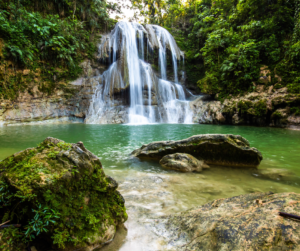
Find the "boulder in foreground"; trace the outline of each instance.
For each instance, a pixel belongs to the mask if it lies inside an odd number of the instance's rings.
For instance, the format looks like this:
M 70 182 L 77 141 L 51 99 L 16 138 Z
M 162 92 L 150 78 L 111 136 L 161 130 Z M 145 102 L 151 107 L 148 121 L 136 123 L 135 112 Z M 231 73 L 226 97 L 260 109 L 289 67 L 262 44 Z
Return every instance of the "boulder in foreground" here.
M 102 246 L 107 242 L 112 240 L 116 231 L 116 227 L 123 224 L 127 217 L 122 195 L 116 190 L 118 186 L 117 182 L 110 177 L 105 175 L 99 158 L 86 149 L 81 141 L 75 144 L 69 144 L 54 138 L 48 138 L 35 148 L 30 148 L 15 154 L 0 163 L 0 196 L 1 200 L 0 209 L 0 215 L 3 222 L 10 220 L 9 224 L 21 224 L 20 228 L 8 228 L 0 232 L 0 246 L 4 246 L 8 250 L 19 250 L 23 243 L 29 242 L 37 247 L 37 250 L 57 249 L 69 251 L 73 250 L 92 251 Z
M 205 164 L 203 160 L 199 160 L 189 154 L 180 153 L 177 153 L 173 154 L 167 155 L 162 158 L 159 163 L 163 168 L 168 169 L 175 170 L 181 172 L 201 172 L 203 168 L 209 168 L 209 166 Z
M 204 134 L 202 135 L 196 135 L 184 140 L 174 141 L 166 141 L 154 142 L 147 145 L 144 145 L 140 148 L 132 152 L 132 155 L 142 159 L 154 159 L 159 160 L 168 154 L 181 153 L 185 153 L 190 154 L 198 159 L 204 160 L 206 164 L 243 167 L 257 167 L 263 158 L 261 153 L 255 148 L 251 147 L 248 141 L 244 138 L 238 135 L 212 134 Z
M 175 250 L 212 250 L 280 250 L 300 250 L 300 234 L 299 221 L 281 217 L 277 212 L 282 211 L 291 214 L 300 215 L 300 194 L 290 193 L 273 194 L 271 193 L 254 193 L 223 199 L 215 200 L 203 206 L 179 214 L 168 216 L 164 216 L 156 220 L 152 227 L 158 235 L 164 236 L 171 247 Z

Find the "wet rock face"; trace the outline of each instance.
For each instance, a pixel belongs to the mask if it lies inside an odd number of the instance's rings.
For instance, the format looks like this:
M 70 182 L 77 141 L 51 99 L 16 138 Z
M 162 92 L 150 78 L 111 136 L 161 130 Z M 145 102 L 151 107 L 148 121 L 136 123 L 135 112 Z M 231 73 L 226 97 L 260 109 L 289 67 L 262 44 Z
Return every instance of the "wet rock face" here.
M 173 154 L 167 155 L 162 158 L 159 163 L 163 168 L 168 169 L 175 170 L 181 172 L 201 172 L 203 168 L 209 168 L 209 166 L 205 164 L 203 160 L 199 160 L 189 154 L 180 153 L 177 153 Z
M 223 124 L 246 125 L 281 127 L 296 129 L 300 129 L 300 116 L 293 109 L 298 106 L 299 98 L 299 94 L 295 94 L 289 93 L 286 87 L 280 89 L 276 89 L 272 86 L 268 87 L 263 85 L 258 85 L 255 92 L 249 93 L 243 96 L 230 97 L 222 102 L 218 101 L 207 101 L 201 97 L 198 98 L 190 103 L 190 106 L 193 111 L 193 122 L 203 124 Z
M 164 236 L 172 250 L 278 250 L 298 250 L 300 246 L 300 241 L 299 237 L 300 233 L 299 222 L 279 216 L 277 212 L 281 211 L 292 214 L 300 215 L 300 194 L 290 193 L 273 194 L 271 193 L 253 193 L 225 199 L 219 199 L 200 207 L 175 215 L 161 217 L 153 222 L 152 226 L 157 235 Z
M 99 81 L 93 76 L 97 74 L 95 65 L 92 66 L 90 61 L 86 61 L 82 63 L 83 71 L 82 77 L 73 82 L 68 84 L 65 88 L 65 90 L 60 89 L 54 90 L 51 95 L 39 91 L 38 86 L 35 85 L 30 92 L 26 91 L 19 94 L 17 100 L 0 100 L 0 125 L 35 123 L 79 122 L 82 123 L 86 117 L 95 88 Z
M 22 225 L 20 229 L 21 237 L 26 231 L 25 226 L 31 226 L 35 213 L 31 210 L 43 210 L 52 209 L 59 218 L 55 218 L 56 223 L 51 222 L 44 227 L 48 232 L 41 230 L 42 234 L 34 230 L 32 234 L 37 242 L 36 246 L 38 250 L 46 250 L 38 246 L 42 242 L 46 243 L 48 249 L 52 244 L 54 249 L 58 247 L 62 250 L 74 250 L 78 249 L 87 251 L 91 251 L 102 246 L 106 242 L 114 238 L 117 225 L 122 225 L 127 218 L 123 196 L 117 191 L 118 183 L 110 177 L 105 175 L 99 158 L 85 148 L 82 142 L 74 144 L 69 144 L 57 139 L 49 137 L 42 142 L 38 147 L 29 149 L 19 152 L 0 162 L 0 183 L 1 189 L 0 196 L 6 198 L 0 209 L 0 215 L 6 215 L 12 224 L 18 223 Z M 41 213 L 39 218 L 43 221 Z M 21 241 L 16 239 L 14 243 Z
M 193 136 L 187 139 L 176 141 L 166 141 L 154 142 L 143 146 L 131 153 L 134 156 L 143 159 L 155 159 L 159 160 L 168 154 L 181 153 L 186 153 L 190 154 L 198 159 L 203 159 L 207 164 L 228 166 L 249 167 L 257 167 L 263 158 L 261 153 L 255 148 L 251 147 L 248 141 L 244 138 L 238 135 L 234 135 L 228 134 L 229 135 L 217 134 L 206 134 L 202 135 Z

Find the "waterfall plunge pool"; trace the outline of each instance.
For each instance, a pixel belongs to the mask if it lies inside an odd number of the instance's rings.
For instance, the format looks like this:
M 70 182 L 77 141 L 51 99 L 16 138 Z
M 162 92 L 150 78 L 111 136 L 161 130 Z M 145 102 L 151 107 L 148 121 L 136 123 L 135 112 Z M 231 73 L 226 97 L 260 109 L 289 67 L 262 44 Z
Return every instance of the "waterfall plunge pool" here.
M 284 130 L 286 129 L 231 126 L 204 125 L 194 124 L 160 124 L 135 126 L 123 125 L 51 124 L 36 125 L 0 127 L 0 161 L 14 153 L 36 145 L 49 136 L 58 138 L 73 143 L 80 141 L 92 152 L 100 157 L 106 174 L 111 176 L 119 182 L 119 189 L 125 199 L 129 218 L 125 224 L 129 231 L 120 230 L 112 243 L 101 249 L 105 251 L 164 250 L 170 250 L 163 238 L 151 232 L 147 225 L 148 219 L 162 215 L 184 211 L 190 208 L 202 205 L 215 199 L 235 196 L 246 193 L 271 191 L 276 193 L 285 192 L 293 192 L 300 193 L 300 186 L 297 182 L 291 183 L 261 179 L 255 176 L 255 171 L 226 167 L 213 167 L 200 173 L 181 173 L 163 170 L 158 163 L 142 161 L 134 159 L 129 156 L 133 150 L 153 141 L 166 140 L 179 140 L 198 134 L 224 133 L 237 134 L 246 138 L 252 146 L 258 148 L 262 153 L 264 158 L 259 168 L 275 168 L 288 169 L 300 177 L 300 131 Z

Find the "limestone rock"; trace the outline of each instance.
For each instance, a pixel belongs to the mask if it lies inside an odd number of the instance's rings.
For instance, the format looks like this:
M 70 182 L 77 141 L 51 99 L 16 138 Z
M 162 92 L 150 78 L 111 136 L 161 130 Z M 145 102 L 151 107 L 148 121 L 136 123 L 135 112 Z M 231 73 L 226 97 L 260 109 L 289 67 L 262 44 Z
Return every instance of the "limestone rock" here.
M 164 237 L 170 247 L 174 250 L 232 250 L 236 251 L 241 250 L 300 250 L 300 233 L 299 222 L 279 216 L 278 212 L 281 211 L 292 214 L 300 215 L 300 194 L 289 193 L 274 194 L 270 193 L 256 193 L 243 195 L 225 199 L 218 199 L 202 206 L 182 213 L 169 216 L 164 216 L 155 220 L 152 226 L 156 234 Z
M 265 86 L 263 85 L 258 85 L 256 86 L 256 90 L 258 93 L 262 93 L 264 90 Z M 262 77 L 261 76 L 261 78 L 262 78 Z M 265 76 L 265 78 L 266 78 L 266 77 Z M 264 78 L 264 80 L 265 80 L 265 79 Z
M 289 124 L 288 127 L 292 129 L 298 129 L 299 131 L 300 127 L 300 116 L 296 116 L 292 115 L 287 118 Z
M 269 86 L 268 90 L 268 94 L 272 94 L 274 86 L 272 85 L 273 86 Z
M 154 30 L 152 25 L 146 24 L 145 27 L 146 31 L 147 29 L 148 35 L 149 43 L 153 51 L 154 48 L 159 48 L 159 43 L 155 34 L 155 30 Z
M 193 171 L 197 172 L 201 172 L 203 168 L 209 168 L 209 166 L 204 163 L 204 161 L 196 159 L 196 158 L 189 154 L 179 153 L 174 153 L 176 154 L 172 154 L 164 156 L 159 162 L 162 167 L 166 169 L 170 169 L 175 170 L 181 172 L 193 172 Z
M 257 167 L 260 163 L 262 159 L 262 154 L 255 148 L 251 148 L 249 142 L 244 138 L 238 135 L 212 134 L 204 134 L 202 135 L 196 135 L 184 140 L 174 141 L 166 141 L 154 142 L 147 145 L 144 145 L 140 148 L 132 152 L 132 155 L 142 159 L 144 158 L 161 160 L 160 159 L 169 154 L 180 153 L 188 153 L 199 159 L 203 159 L 207 164 L 228 166 L 249 167 Z
M 30 148 L 15 154 L 0 162 L 0 181 L 1 187 L 0 196 L 5 196 L 5 203 L 1 205 L 1 213 L 10 219 L 12 224 L 18 223 L 25 227 L 20 227 L 21 237 L 26 231 L 25 226 L 31 226 L 35 220 L 36 214 L 33 210 L 39 210 L 39 220 L 44 220 L 42 211 L 53 210 L 58 218 L 51 218 L 50 224 L 42 226 L 48 231 L 41 230 L 42 234 L 37 231 L 41 227 L 36 226 L 37 230 L 33 229 L 31 234 L 36 237 L 31 243 L 39 250 L 45 250 L 39 247 L 41 242 L 45 242 L 49 248 L 52 244 L 54 250 L 58 247 L 53 244 L 53 240 L 59 241 L 59 250 L 72 251 L 77 249 L 91 251 L 102 246 L 113 238 L 118 225 L 122 225 L 127 218 L 123 196 L 116 190 L 118 186 L 117 182 L 110 177 L 105 175 L 99 158 L 85 148 L 82 142 L 74 144 L 69 144 L 57 139 L 48 137 L 37 148 Z M 14 243 L 19 243 L 17 238 Z
M 24 69 L 23 71 L 23 75 L 29 75 L 30 71 L 29 69 Z
M 204 97 L 200 97 L 195 100 L 190 102 L 190 108 L 192 109 L 193 113 L 193 123 L 210 124 L 217 124 L 224 123 L 225 119 L 223 115 L 222 116 L 223 105 L 218 101 L 209 102 L 205 101 L 205 95 Z
M 298 106 L 299 94 L 295 94 L 289 93 L 286 87 L 279 89 L 275 89 L 273 85 L 268 88 L 257 90 L 261 87 L 257 86 L 256 90 L 261 92 L 252 92 L 242 96 L 231 97 L 227 99 L 226 98 L 222 104 L 220 101 L 204 101 L 201 97 L 189 103 L 193 112 L 193 123 L 216 124 L 229 124 L 240 125 L 244 124 L 248 125 L 286 127 L 293 129 L 300 129 L 300 119 L 291 115 L 290 112 L 290 107 Z

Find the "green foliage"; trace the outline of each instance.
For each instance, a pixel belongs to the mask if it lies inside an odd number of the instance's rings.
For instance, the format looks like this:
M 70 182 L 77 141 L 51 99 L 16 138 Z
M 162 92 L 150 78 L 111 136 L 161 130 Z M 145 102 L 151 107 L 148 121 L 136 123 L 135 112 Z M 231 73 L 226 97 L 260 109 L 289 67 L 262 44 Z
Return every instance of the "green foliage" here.
M 264 117 L 266 115 L 267 111 L 267 107 L 266 100 L 259 100 L 259 101 L 255 103 L 254 107 L 255 111 L 255 115 L 259 117 Z
M 253 103 L 250 101 L 246 101 L 243 100 L 239 101 L 237 105 L 240 110 L 241 113 L 243 114 L 247 113 L 250 108 L 253 107 Z
M 24 250 L 24 246 L 21 244 L 20 243 L 22 236 L 18 229 L 18 228 L 13 227 L 9 227 L 2 230 L 1 229 L 0 248 L 3 251 L 20 251 Z
M 95 33 L 111 27 L 112 21 L 108 18 L 106 0 L 89 0 L 85 1 L 81 0 L 74 1 L 66 0 L 59 1 L 47 0 L 26 0 L 14 1 L 10 0 L 0 2 L 0 98 L 15 98 L 19 91 L 23 91 L 37 84 L 40 90 L 49 94 L 56 88 L 65 88 L 66 82 L 77 78 L 82 71 L 79 65 L 82 60 L 86 58 L 93 59 L 97 49 L 95 45 L 98 38 Z M 24 69 L 28 70 L 29 73 L 23 74 Z
M 55 221 L 60 218 L 59 215 L 61 214 L 56 211 L 47 207 L 42 207 L 41 203 L 36 210 L 32 209 L 32 210 L 35 214 L 34 218 L 33 218 L 25 228 L 27 230 L 25 233 L 25 238 L 24 236 L 25 242 L 30 241 L 43 232 L 48 232 L 47 227 L 48 229 L 49 225 L 54 224 L 54 226 L 57 222 Z
M 57 145 L 60 149 L 65 150 L 70 150 L 72 145 L 72 144 L 64 142 L 59 142 Z
M 55 158 L 56 156 L 59 152 L 60 151 L 51 151 L 50 153 L 49 151 L 48 157 L 51 158 Z
M 300 108 L 298 107 L 291 107 L 290 110 L 290 112 L 296 116 L 300 116 Z
M 283 117 L 281 113 L 279 111 L 275 111 L 272 115 L 272 117 L 271 115 L 272 119 L 281 119 Z
M 184 1 L 174 0 L 172 1 L 164 1 L 164 8 L 165 14 L 161 20 L 157 19 L 160 24 L 166 26 L 173 35 L 181 49 L 185 51 L 186 57 L 186 67 L 191 68 L 195 65 L 199 65 L 197 74 L 193 73 L 192 81 L 195 81 L 194 75 L 198 76 L 197 82 L 202 92 L 214 94 L 219 93 L 220 100 L 231 94 L 235 95 L 255 90 L 252 82 L 257 82 L 260 76 L 260 68 L 266 64 L 269 68 L 272 81 L 268 84 L 275 85 L 278 81 L 276 75 L 282 77 L 281 87 L 287 86 L 289 91 L 293 93 L 300 93 L 300 63 L 299 0 L 290 1 L 248 0 L 237 1 L 231 0 L 192 0 Z
M 70 238 L 70 234 L 69 233 L 66 229 L 62 231 L 60 231 L 57 229 L 56 229 L 54 234 L 53 237 L 53 244 L 55 244 L 60 248 L 64 249 L 65 247 L 65 243 L 67 243 L 68 242 Z

